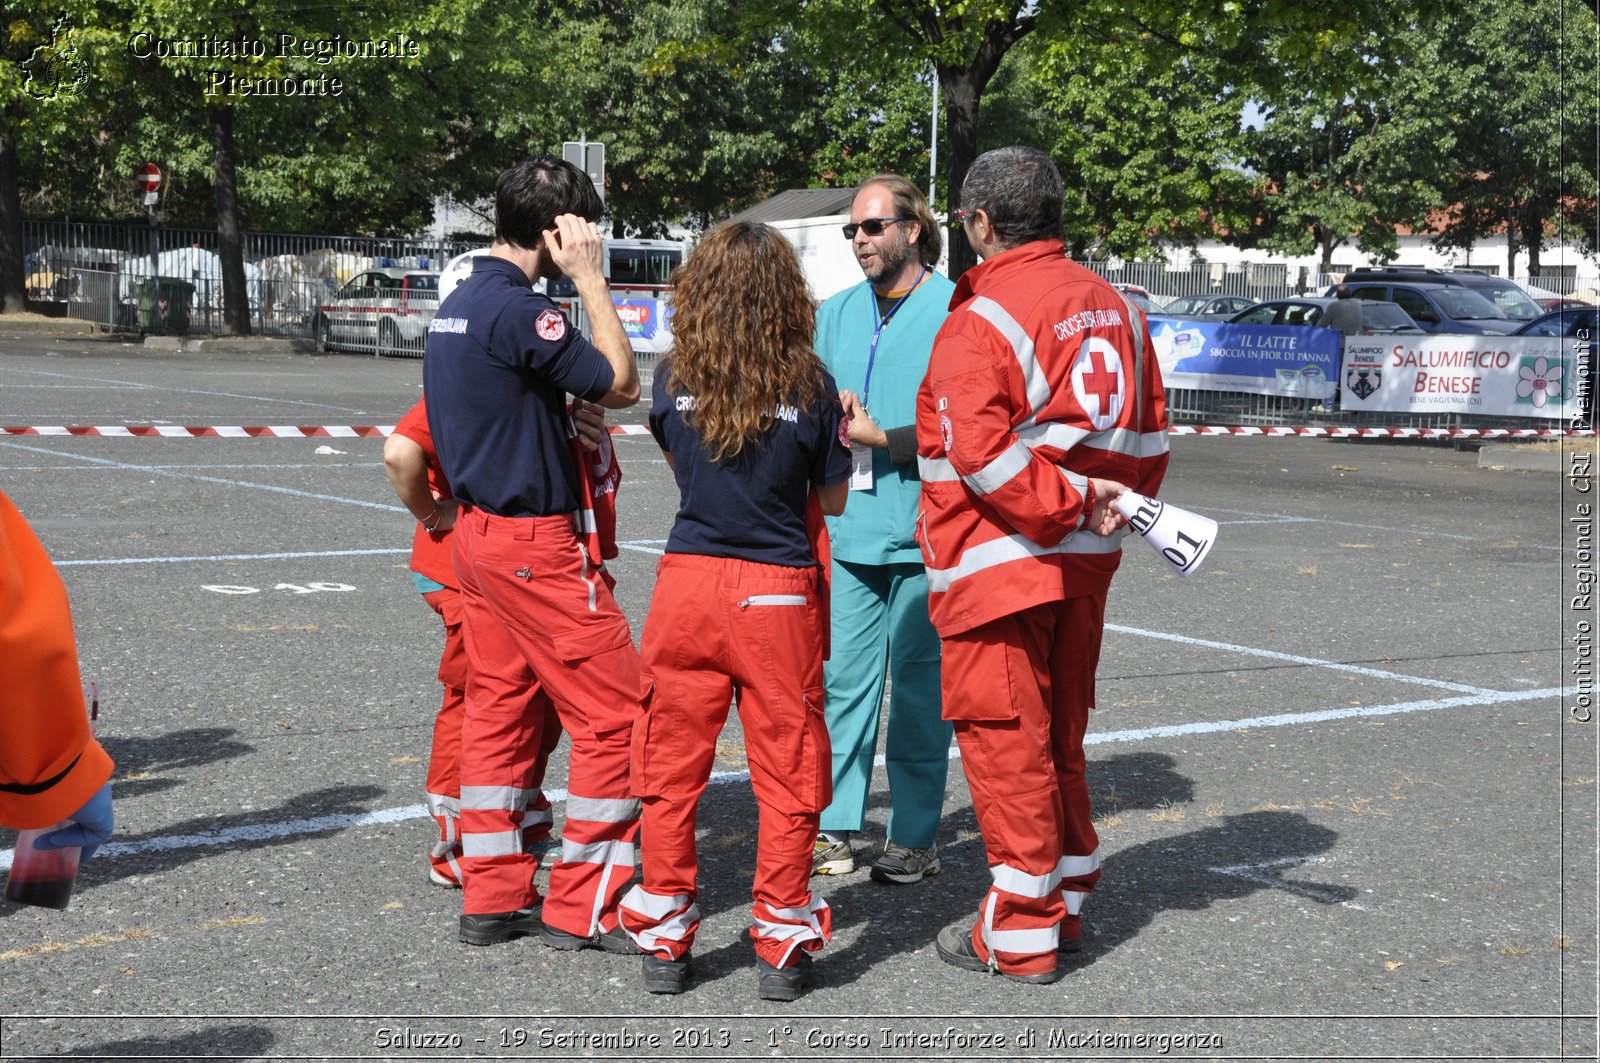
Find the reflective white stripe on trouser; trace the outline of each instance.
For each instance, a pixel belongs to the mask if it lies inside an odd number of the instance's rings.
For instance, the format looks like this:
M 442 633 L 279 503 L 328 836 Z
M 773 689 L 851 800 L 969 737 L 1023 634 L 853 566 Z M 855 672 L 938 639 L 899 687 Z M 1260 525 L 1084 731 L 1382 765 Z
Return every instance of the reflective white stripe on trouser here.
M 752 606 L 760 607 L 771 606 L 802 606 L 806 604 L 806 596 L 802 594 L 760 594 L 751 596 L 740 601 L 738 605 L 741 609 Z
M 1046 875 L 1033 875 L 1008 865 L 996 864 L 990 868 L 994 886 L 998 889 L 1015 895 L 1032 899 L 1042 898 L 1060 888 L 1062 874 L 1059 867 Z
M 997 898 L 992 890 L 984 903 L 982 932 L 984 942 L 990 953 L 989 966 L 998 970 L 997 952 L 1002 951 L 1013 954 L 1026 955 L 1054 953 L 1059 943 L 1059 924 L 1042 927 L 1007 930 L 994 930 L 993 925 L 993 916 Z
M 955 581 L 988 568 L 1029 557 L 1043 557 L 1062 554 L 1110 554 L 1120 550 L 1123 534 L 1108 536 L 1071 534 L 1055 547 L 1044 547 L 1021 535 L 1005 536 L 964 550 L 957 565 L 942 569 L 927 568 L 929 592 L 947 592 Z
M 566 818 L 609 823 L 626 823 L 639 819 L 643 803 L 637 798 L 597 798 L 569 795 L 566 804 Z
M 1064 889 L 1062 895 L 1066 908 L 1067 914 L 1075 916 L 1080 914 L 1083 902 L 1087 895 L 1085 891 Z
M 1049 381 L 1039 365 L 1031 335 L 1000 304 L 987 297 L 979 296 L 968 304 L 969 311 L 985 319 L 1004 337 L 1011 346 L 1024 382 L 1026 396 L 1029 406 L 1029 416 L 1021 423 L 1031 426 L 1039 409 L 1049 401 L 1051 394 Z
M 592 613 L 597 612 L 597 586 L 598 576 L 590 577 L 591 569 L 588 552 L 581 543 L 575 544 L 575 548 L 580 555 L 581 565 L 580 577 L 587 586 L 587 610 Z
M 425 792 L 425 806 L 430 816 L 438 817 L 459 818 L 461 806 L 460 798 Z
M 777 963 L 779 967 L 786 965 L 795 948 L 805 941 L 822 939 L 821 926 L 816 913 L 830 908 L 827 902 L 813 891 L 806 907 L 781 909 L 766 907 L 773 917 L 784 922 L 773 922 L 762 918 L 759 912 L 766 906 L 758 905 L 754 917 L 757 936 L 787 943 Z
M 463 786 L 461 788 L 460 807 L 466 809 L 492 811 L 520 811 L 525 809 L 534 790 L 508 786 Z
M 1086 876 L 1100 869 L 1101 865 L 1100 855 L 1098 849 L 1086 856 L 1064 856 L 1060 858 L 1056 873 L 1058 881 L 1062 879 Z
M 553 812 L 551 808 L 529 808 L 525 811 L 519 825 L 524 829 L 532 828 L 542 825 L 554 825 Z
M 595 889 L 593 906 L 590 919 L 590 934 L 598 927 L 604 901 L 608 893 L 609 881 L 618 868 L 623 870 L 624 879 L 632 874 L 635 863 L 635 845 L 632 841 L 613 840 L 584 843 L 575 842 L 564 836 L 562 840 L 561 862 L 597 864 L 601 866 L 601 873 Z M 569 830 L 573 817 L 568 813 Z
M 492 857 L 520 855 L 523 851 L 520 829 L 509 831 L 481 833 L 464 831 L 462 835 L 462 853 L 464 857 Z
M 657 895 L 644 890 L 641 885 L 635 884 L 620 902 L 620 906 L 640 914 L 646 918 L 657 921 L 655 926 L 636 934 L 629 932 L 630 938 L 645 951 L 654 951 L 661 947 L 663 942 L 682 943 L 692 927 L 698 924 L 701 918 L 697 904 L 687 895 Z

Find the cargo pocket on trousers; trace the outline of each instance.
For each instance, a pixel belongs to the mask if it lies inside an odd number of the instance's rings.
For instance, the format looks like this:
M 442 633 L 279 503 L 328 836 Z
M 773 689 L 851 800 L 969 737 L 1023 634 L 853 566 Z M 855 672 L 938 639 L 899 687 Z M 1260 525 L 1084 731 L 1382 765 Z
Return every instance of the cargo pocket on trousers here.
M 551 636 L 555 651 L 568 669 L 584 667 L 598 670 L 593 680 L 587 684 L 594 696 L 583 707 L 591 730 L 601 735 L 634 725 L 639 713 L 639 659 L 626 621 L 618 616 L 613 624 L 591 625 L 581 630 L 561 632 Z
M 660 740 L 653 735 L 654 723 L 651 710 L 657 685 L 652 681 L 648 685 L 641 699 L 640 712 L 633 727 L 630 756 L 631 788 L 636 797 L 654 797 L 662 795 L 658 771 L 653 770 L 653 763 L 656 759 L 670 754 L 660 748 Z
M 804 717 L 796 737 L 793 765 L 786 782 L 792 801 L 791 812 L 809 813 L 820 812 L 831 802 L 831 746 L 824 713 L 824 691 L 821 687 L 806 690 L 803 694 Z

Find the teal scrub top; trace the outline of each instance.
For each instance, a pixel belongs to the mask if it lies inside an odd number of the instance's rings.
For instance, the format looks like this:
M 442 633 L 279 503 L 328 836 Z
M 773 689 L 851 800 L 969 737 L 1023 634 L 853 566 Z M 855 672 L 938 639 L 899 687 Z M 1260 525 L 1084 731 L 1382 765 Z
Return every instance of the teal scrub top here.
M 816 349 L 840 388 L 865 396 L 868 412 L 881 429 L 898 428 L 915 424 L 917 394 L 927 369 L 934 338 L 948 314 L 954 285 L 946 276 L 931 271 L 881 330 L 868 386 L 868 364 L 874 329 L 880 320 L 876 297 L 869 282 L 865 281 L 826 300 L 817 311 Z M 856 564 L 922 563 L 922 555 L 914 540 L 920 488 L 915 461 L 899 467 L 891 463 L 886 449 L 872 448 L 874 487 L 864 490 L 852 490 L 843 516 L 827 518 L 834 558 Z

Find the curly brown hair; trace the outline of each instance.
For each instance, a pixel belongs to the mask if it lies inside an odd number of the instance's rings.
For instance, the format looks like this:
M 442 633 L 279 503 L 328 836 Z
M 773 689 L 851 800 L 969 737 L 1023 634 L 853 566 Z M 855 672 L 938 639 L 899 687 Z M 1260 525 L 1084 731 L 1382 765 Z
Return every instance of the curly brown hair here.
M 733 458 L 771 428 L 780 403 L 806 409 L 817 399 L 825 370 L 813 347 L 815 316 L 803 272 L 793 247 L 771 226 L 741 220 L 710 229 L 674 276 L 672 332 L 674 341 L 670 364 L 670 385 L 697 400 L 686 414 L 686 422 L 700 437 L 713 461 Z

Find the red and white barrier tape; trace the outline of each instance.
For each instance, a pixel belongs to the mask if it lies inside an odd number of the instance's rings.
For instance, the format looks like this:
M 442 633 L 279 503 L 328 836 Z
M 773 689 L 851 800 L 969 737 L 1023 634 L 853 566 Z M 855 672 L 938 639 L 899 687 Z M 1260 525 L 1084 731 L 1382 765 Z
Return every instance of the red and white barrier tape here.
M 394 425 L 360 426 L 207 426 L 135 425 L 131 426 L 0 426 L 0 435 L 54 437 L 67 436 L 193 438 L 383 438 L 393 433 Z M 1169 427 L 1170 435 L 1218 436 L 1227 435 L 1276 437 L 1470 439 L 1541 439 L 1595 436 L 1594 430 L 1558 428 L 1518 429 L 1353 427 L 1333 426 L 1206 426 L 1184 425 Z M 644 424 L 608 425 L 610 435 L 649 435 L 649 429 Z

